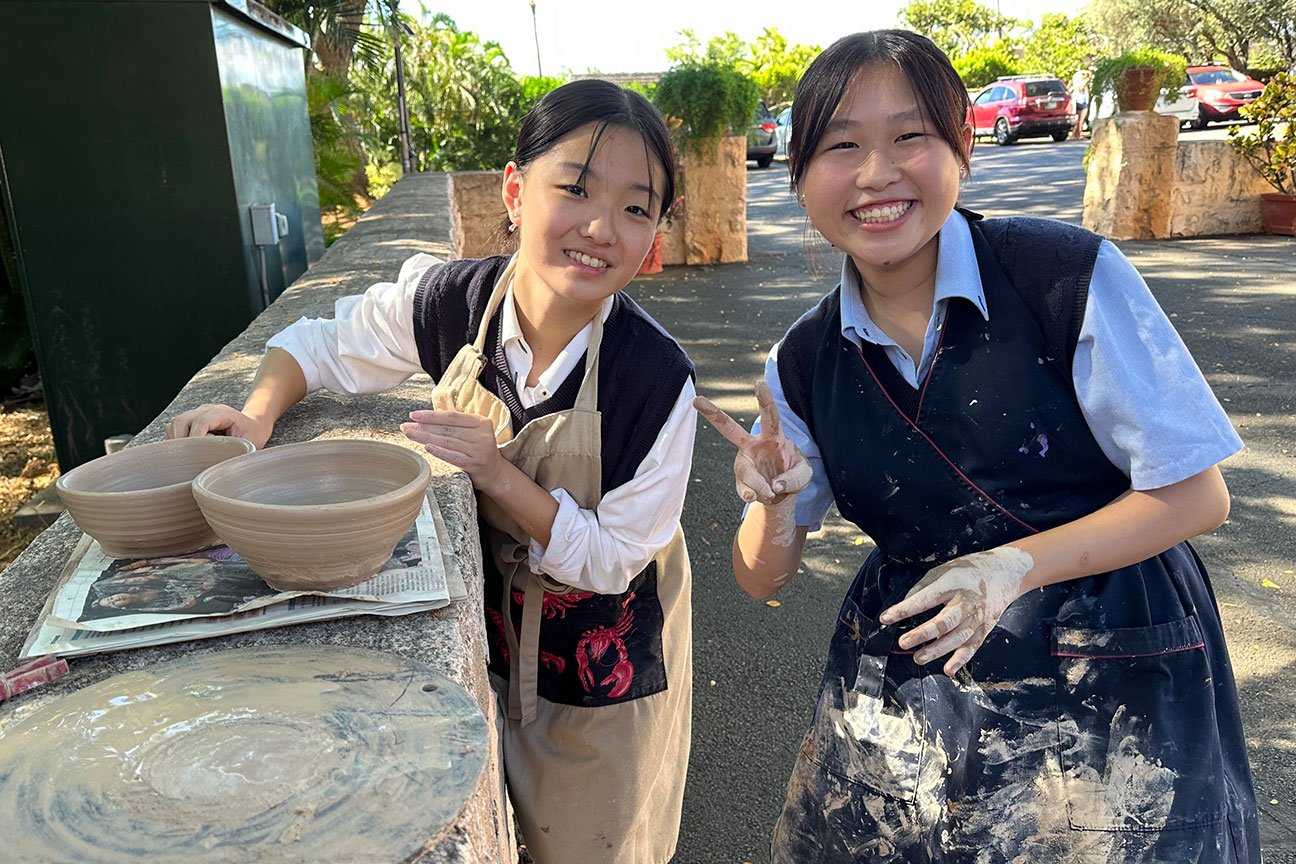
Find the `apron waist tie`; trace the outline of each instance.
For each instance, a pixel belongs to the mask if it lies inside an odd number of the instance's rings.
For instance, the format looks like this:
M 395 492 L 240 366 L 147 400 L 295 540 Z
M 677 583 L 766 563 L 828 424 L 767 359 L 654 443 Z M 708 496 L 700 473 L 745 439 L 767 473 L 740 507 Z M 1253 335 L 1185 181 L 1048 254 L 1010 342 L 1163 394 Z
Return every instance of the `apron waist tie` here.
M 503 593 L 502 604 L 505 634 L 509 649 L 510 669 L 508 693 L 508 717 L 526 726 L 536 718 L 538 703 L 539 635 L 544 595 L 544 589 L 539 580 L 525 568 L 525 563 L 518 562 L 512 574 L 503 579 Z M 521 633 L 515 633 L 512 616 L 512 594 L 514 578 L 519 572 L 524 573 L 525 583 Z

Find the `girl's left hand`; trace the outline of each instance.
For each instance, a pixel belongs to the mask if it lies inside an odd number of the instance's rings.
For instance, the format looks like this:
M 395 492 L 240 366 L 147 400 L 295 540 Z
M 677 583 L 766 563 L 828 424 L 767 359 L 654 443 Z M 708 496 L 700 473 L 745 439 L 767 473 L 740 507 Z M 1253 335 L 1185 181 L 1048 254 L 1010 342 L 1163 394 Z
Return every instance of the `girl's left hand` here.
M 900 602 L 882 612 L 878 619 L 884 624 L 891 624 L 944 604 L 944 608 L 934 617 L 901 636 L 897 643 L 904 651 L 923 645 L 913 656 L 921 665 L 953 652 L 944 666 L 944 673 L 951 677 L 970 660 L 1008 607 L 1023 593 L 1023 581 L 1035 564 L 1030 554 L 1011 546 L 1002 546 L 954 559 L 929 571 Z
M 475 488 L 480 489 L 491 484 L 505 461 L 499 452 L 491 420 L 476 414 L 437 410 L 417 410 L 410 413 L 411 422 L 401 424 L 400 429 L 410 439 L 423 445 L 433 455 L 459 468 L 468 474 Z

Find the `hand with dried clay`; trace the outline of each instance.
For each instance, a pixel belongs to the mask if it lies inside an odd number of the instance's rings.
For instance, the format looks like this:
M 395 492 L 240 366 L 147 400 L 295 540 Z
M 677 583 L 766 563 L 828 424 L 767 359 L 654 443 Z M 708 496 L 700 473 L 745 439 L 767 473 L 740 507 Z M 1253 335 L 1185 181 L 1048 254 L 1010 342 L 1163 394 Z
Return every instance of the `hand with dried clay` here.
M 799 449 L 782 435 L 779 413 L 768 384 L 762 379 L 754 385 L 762 422 L 759 434 L 752 435 L 706 397 L 696 396 L 693 405 L 723 437 L 739 449 L 734 464 L 737 495 L 747 503 L 758 502 L 764 505 L 775 505 L 807 487 L 812 477 L 812 469 Z
M 400 429 L 410 439 L 423 445 L 428 452 L 467 473 L 475 488 L 482 489 L 493 483 L 506 460 L 499 452 L 493 427 L 490 420 L 480 415 L 449 410 L 416 410 L 409 414 L 411 422 L 401 424 Z
M 944 666 L 944 673 L 951 677 L 971 659 L 1009 606 L 1023 593 L 1023 581 L 1035 564 L 1030 554 L 1011 546 L 1002 546 L 954 559 L 929 571 L 908 593 L 905 599 L 882 612 L 878 619 L 885 625 L 918 615 L 943 604 L 943 608 L 935 616 L 901 636 L 898 643 L 904 651 L 922 646 L 914 655 L 915 662 L 923 664 L 953 652 Z

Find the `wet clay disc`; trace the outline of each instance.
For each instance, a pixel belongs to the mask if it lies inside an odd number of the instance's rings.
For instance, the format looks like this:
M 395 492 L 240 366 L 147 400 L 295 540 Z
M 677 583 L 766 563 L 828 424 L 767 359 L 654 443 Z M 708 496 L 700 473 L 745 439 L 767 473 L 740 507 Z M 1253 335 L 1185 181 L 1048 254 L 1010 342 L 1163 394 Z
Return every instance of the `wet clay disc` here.
M 4 861 L 153 864 L 157 862 L 402 862 L 435 845 L 457 818 L 478 782 L 488 754 L 487 722 L 466 690 L 423 664 L 381 652 L 328 646 L 243 649 L 194 656 L 108 679 L 40 707 L 29 716 L 0 730 L 0 820 Z

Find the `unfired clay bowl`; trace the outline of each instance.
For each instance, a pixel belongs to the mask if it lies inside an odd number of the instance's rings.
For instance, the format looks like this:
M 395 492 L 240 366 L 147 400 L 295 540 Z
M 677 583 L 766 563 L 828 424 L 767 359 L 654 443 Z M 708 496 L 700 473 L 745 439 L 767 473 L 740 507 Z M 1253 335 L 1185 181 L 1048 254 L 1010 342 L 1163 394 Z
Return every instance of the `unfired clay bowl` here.
M 237 437 L 208 436 L 161 441 L 130 447 L 85 463 L 55 480 L 58 495 L 80 528 L 98 541 L 106 554 L 118 558 L 148 558 L 194 551 L 220 542 L 200 511 L 191 492 L 191 481 L 205 469 L 234 457 L 254 452 L 253 443 Z
M 242 456 L 204 471 L 193 482 L 194 496 L 207 519 L 228 546 L 234 549 L 270 587 L 283 591 L 327 591 L 353 586 L 371 577 L 391 555 L 395 544 L 413 525 L 426 493 L 431 471 L 426 460 L 416 452 L 393 444 L 363 440 L 328 440 L 285 445 Z

